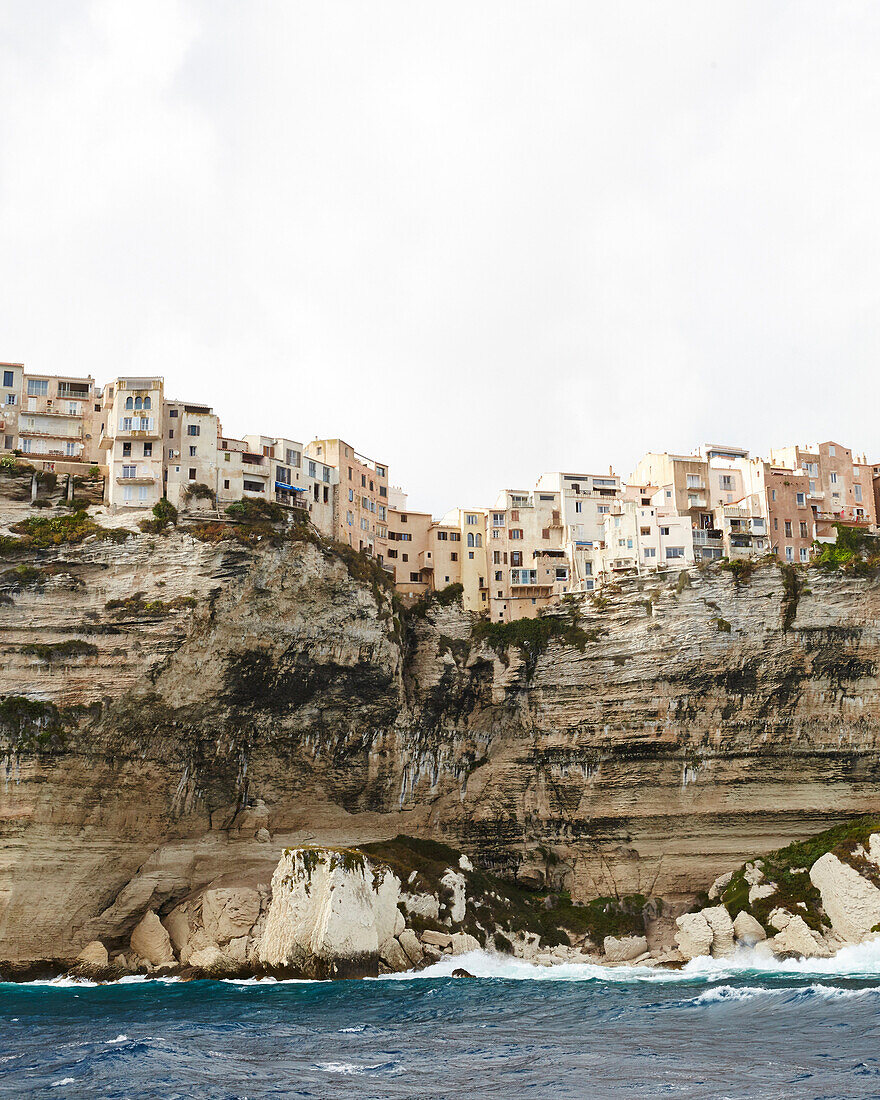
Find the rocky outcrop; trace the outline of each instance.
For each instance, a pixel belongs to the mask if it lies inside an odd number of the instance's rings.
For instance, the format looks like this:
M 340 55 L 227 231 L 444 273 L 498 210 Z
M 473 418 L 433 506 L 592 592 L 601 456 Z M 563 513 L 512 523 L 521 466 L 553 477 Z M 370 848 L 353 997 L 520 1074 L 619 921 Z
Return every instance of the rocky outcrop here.
M 677 918 L 676 923 L 678 930 L 675 935 L 675 941 L 679 951 L 686 960 L 710 955 L 714 937 L 714 932 L 702 913 L 688 913 Z
M 784 579 L 776 566 L 758 569 L 746 584 L 720 570 L 694 571 L 688 588 L 661 576 L 624 583 L 598 603 L 583 599 L 574 627 L 533 648 L 504 647 L 490 633 L 477 639 L 460 604 L 436 601 L 407 617 L 393 601 L 380 570 L 338 549 L 277 531 L 243 533 L 218 541 L 183 525 L 165 535 L 143 535 L 131 523 L 132 536 L 9 551 L 0 568 L 0 941 L 10 962 L 51 958 L 71 963 L 90 940 L 101 940 L 112 956 L 131 953 L 130 936 L 149 910 L 157 914 L 173 945 L 203 928 L 199 898 L 206 889 L 268 887 L 281 849 L 316 844 L 342 848 L 384 842 L 400 833 L 444 840 L 466 852 L 472 866 L 524 887 L 578 900 L 661 894 L 674 914 L 711 880 L 749 857 L 835 824 L 877 804 L 880 588 L 869 578 L 815 575 L 783 617 Z M 407 920 L 429 927 L 462 910 L 457 860 L 441 897 L 400 878 Z M 253 950 L 252 930 L 188 947 L 223 964 Z M 25 502 L 9 504 L 2 518 L 12 522 L 32 513 Z M 465 924 L 478 920 L 465 894 Z M 263 894 L 255 924 L 268 918 Z
M 810 869 L 810 879 L 820 892 L 823 907 L 835 932 L 847 940 L 857 942 L 880 925 L 880 889 L 851 866 L 829 852 L 822 856 Z M 876 833 L 869 839 L 873 842 L 880 839 Z M 880 868 L 874 863 L 875 873 L 880 872 Z M 877 847 L 872 843 L 872 851 Z

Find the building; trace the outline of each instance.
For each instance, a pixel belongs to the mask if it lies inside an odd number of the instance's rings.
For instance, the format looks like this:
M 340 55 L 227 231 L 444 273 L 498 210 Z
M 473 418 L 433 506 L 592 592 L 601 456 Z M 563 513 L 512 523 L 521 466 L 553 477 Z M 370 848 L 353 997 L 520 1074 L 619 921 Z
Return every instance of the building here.
M 18 417 L 22 401 L 24 365 L 19 363 L 0 363 L 0 372 L 2 372 L 2 390 L 0 390 L 0 442 L 4 451 L 14 451 L 18 445 Z
M 333 517 L 334 537 L 357 550 L 362 550 L 375 557 L 381 563 L 385 563 L 388 547 L 387 529 L 389 487 L 387 466 L 357 452 L 353 446 L 338 438 L 334 439 L 315 439 L 305 447 L 307 458 L 337 469 L 338 473 L 338 488 Z
M 603 518 L 603 531 L 594 559 L 594 582 L 598 587 L 626 574 L 642 575 L 663 570 L 678 571 L 694 564 L 695 556 L 691 516 L 678 514 L 666 506 L 665 490 L 647 486 L 626 486 L 622 495 Z
M 267 499 L 288 507 L 297 507 L 308 511 L 312 524 L 327 537 L 336 537 L 335 519 L 338 470 L 330 464 L 315 458 L 305 456 L 302 443 L 288 438 L 246 434 L 245 439 L 248 448 L 243 457 L 250 475 L 243 478 L 245 495 L 260 495 Z
M 163 472 L 164 494 L 177 509 L 185 509 L 195 486 L 210 493 L 211 497 L 198 496 L 192 503 L 204 505 L 217 501 L 218 455 L 218 440 L 219 420 L 210 407 L 198 404 L 165 400 L 163 404 L 164 420 L 163 446 L 165 459 Z
M 621 479 L 610 470 L 607 474 L 595 474 L 571 472 L 558 472 L 544 473 L 539 477 L 535 490 L 540 502 L 547 493 L 555 493 L 558 498 L 558 505 L 564 530 L 562 544 L 570 570 L 569 591 L 588 591 L 593 588 L 596 554 L 604 537 L 604 521 L 622 492 Z
M 430 548 L 434 557 L 435 588 L 440 589 L 451 583 L 461 583 L 463 590 L 462 599 L 464 608 L 478 613 L 489 612 L 486 512 L 482 509 L 454 508 L 445 514 L 432 531 Z M 459 572 L 457 578 L 453 570 L 457 568 Z M 448 581 L 444 580 L 448 576 L 456 579 Z
M 106 502 L 113 511 L 131 508 L 152 508 L 164 495 L 164 462 L 163 447 L 166 437 L 164 430 L 164 381 L 162 377 L 120 377 L 109 383 L 103 389 L 100 415 L 99 450 L 108 469 L 106 484 Z
M 404 509 L 393 507 L 388 509 L 388 537 L 387 564 L 394 570 L 395 584 L 398 591 L 405 595 L 419 596 L 435 587 L 434 560 L 430 533 L 434 524 L 430 514 L 410 511 L 405 508 L 405 495 L 398 492 L 395 497 L 398 504 L 403 503 Z
M 14 447 L 25 454 L 79 461 L 93 461 L 97 458 L 96 417 L 96 393 L 92 377 L 38 375 L 21 371 L 22 394 L 18 407 L 17 430 Z M 15 368 L 4 367 L 4 379 L 11 373 L 15 378 Z M 11 389 L 4 392 L 7 399 L 13 393 Z
M 878 521 L 878 511 L 873 490 L 873 468 L 864 458 L 858 459 L 849 448 L 831 440 L 815 446 L 792 446 L 771 450 L 771 462 L 776 466 L 793 470 L 803 470 L 809 478 L 809 500 L 815 506 L 817 525 L 832 529 L 834 522 L 845 521 L 875 526 Z

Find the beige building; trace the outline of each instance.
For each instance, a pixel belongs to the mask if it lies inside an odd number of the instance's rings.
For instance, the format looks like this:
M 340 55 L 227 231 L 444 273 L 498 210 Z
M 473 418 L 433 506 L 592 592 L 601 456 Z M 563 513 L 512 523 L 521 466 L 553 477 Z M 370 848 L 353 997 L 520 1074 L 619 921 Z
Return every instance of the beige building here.
M 164 382 L 162 377 L 120 377 L 109 383 L 103 389 L 100 418 L 99 449 L 108 468 L 106 501 L 112 510 L 135 508 L 152 508 L 164 494 L 164 430 Z
M 96 393 L 92 377 L 38 375 L 22 371 L 22 395 L 18 409 L 16 449 L 25 454 L 79 461 L 93 461 L 98 457 L 95 407 Z M 9 369 L 4 367 L 4 377 Z
M 691 516 L 677 514 L 666 506 L 666 491 L 648 486 L 628 486 L 622 498 L 615 502 L 610 513 L 604 516 L 602 537 L 594 561 L 595 585 L 605 584 L 625 574 L 645 575 L 652 572 L 683 569 L 694 564 L 695 558 Z
M 357 550 L 362 550 L 376 557 L 381 564 L 386 561 L 388 546 L 388 503 L 389 491 L 387 466 L 359 453 L 350 444 L 338 439 L 316 439 L 305 447 L 307 458 L 335 468 L 338 472 L 338 492 L 335 504 L 333 524 L 336 538 Z
M 249 453 L 252 466 L 267 469 L 267 498 L 288 507 L 299 507 L 309 512 L 311 521 L 320 532 L 329 537 L 335 537 L 335 517 L 338 480 L 338 470 L 327 462 L 305 455 L 303 446 L 300 442 L 282 437 L 248 435 L 244 437 L 249 447 Z M 256 459 L 262 459 L 262 465 L 255 463 Z
M 433 555 L 434 587 L 440 589 L 451 583 L 461 583 L 463 587 L 463 605 L 465 609 L 480 613 L 489 611 L 486 511 L 481 509 L 455 508 L 446 513 L 432 531 L 430 548 Z M 453 571 L 457 566 L 460 571 L 457 578 Z M 454 578 L 446 581 L 447 576 Z
M 164 451 L 165 455 L 164 478 L 165 494 L 170 502 L 180 510 L 189 504 L 188 494 L 196 486 L 204 486 L 213 493 L 216 501 L 218 454 L 218 418 L 208 406 L 190 403 L 165 400 L 164 405 Z M 210 500 L 200 496 L 191 502 L 196 508 L 210 506 Z
M 434 588 L 435 584 L 431 530 L 434 525 L 430 514 L 410 511 L 405 509 L 388 508 L 388 538 L 387 563 L 394 571 L 396 589 L 405 595 L 418 596 Z M 406 503 L 401 498 L 404 494 L 398 494 L 397 503 Z
M 622 493 L 621 478 L 610 470 L 607 474 L 595 474 L 571 472 L 554 472 L 542 474 L 534 490 L 539 499 L 549 493 L 556 494 L 564 532 L 562 543 L 571 572 L 569 588 L 573 591 L 590 591 L 594 587 L 596 558 L 603 537 L 605 519 Z

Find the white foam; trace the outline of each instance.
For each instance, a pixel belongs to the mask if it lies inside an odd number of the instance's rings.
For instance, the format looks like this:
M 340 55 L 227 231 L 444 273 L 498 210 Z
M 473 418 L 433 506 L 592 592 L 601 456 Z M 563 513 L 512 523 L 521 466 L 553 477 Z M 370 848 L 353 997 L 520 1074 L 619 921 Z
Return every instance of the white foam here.
M 780 960 L 751 949 L 741 949 L 731 958 L 719 959 L 703 956 L 690 961 L 678 970 L 643 966 L 607 966 L 585 963 L 562 963 L 547 967 L 533 964 L 521 959 L 478 951 L 459 956 L 445 956 L 424 970 L 385 975 L 376 980 L 408 980 L 450 978 L 454 969 L 463 968 L 476 978 L 497 978 L 509 980 L 633 982 L 662 983 L 692 982 L 696 979 L 712 982 L 750 974 L 808 977 L 880 978 L 880 938 L 843 948 L 830 958 Z
M 128 1036 L 123 1034 L 119 1034 L 115 1039 L 107 1040 L 105 1045 L 114 1045 L 129 1041 L 128 1040 Z
M 761 996 L 774 995 L 787 992 L 787 989 L 773 989 L 762 987 L 736 987 L 728 985 L 723 985 L 708 990 L 696 997 L 692 1003 L 699 1005 L 720 1002 L 731 1002 L 751 1000 Z
M 54 1088 L 56 1087 L 68 1085 L 75 1083 L 75 1079 L 71 1077 L 67 1077 L 51 1083 L 50 1087 Z

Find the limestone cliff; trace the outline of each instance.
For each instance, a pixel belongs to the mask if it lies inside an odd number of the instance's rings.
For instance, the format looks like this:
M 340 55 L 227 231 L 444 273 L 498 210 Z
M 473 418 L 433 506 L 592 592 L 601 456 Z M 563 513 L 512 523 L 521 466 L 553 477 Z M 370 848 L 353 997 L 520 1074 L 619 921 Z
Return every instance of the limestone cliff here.
M 271 535 L 204 541 L 182 526 L 168 534 L 96 537 L 42 549 L 4 541 L 0 573 L 0 959 L 71 959 L 91 940 L 121 946 L 149 910 L 164 918 L 194 890 L 269 883 L 282 849 L 311 843 L 351 846 L 403 834 L 447 840 L 488 870 L 529 883 L 563 888 L 582 899 L 619 892 L 683 899 L 745 859 L 877 807 L 880 779 L 877 737 L 880 714 L 880 587 L 876 580 L 762 567 L 746 583 L 723 571 L 693 572 L 688 585 L 654 577 L 564 610 L 571 627 L 505 650 L 491 633 L 478 641 L 470 618 L 453 602 L 402 613 L 377 574 L 357 560 L 310 540 Z M 29 514 L 27 505 L 8 505 L 1 518 L 9 525 Z

